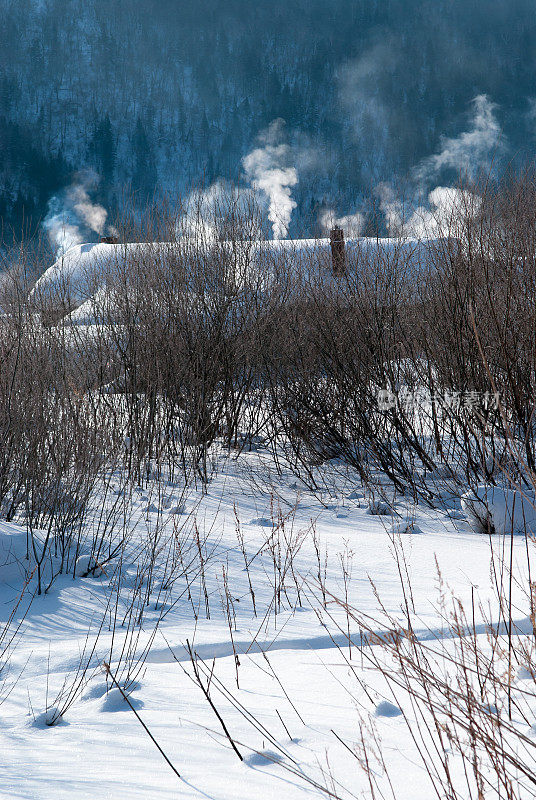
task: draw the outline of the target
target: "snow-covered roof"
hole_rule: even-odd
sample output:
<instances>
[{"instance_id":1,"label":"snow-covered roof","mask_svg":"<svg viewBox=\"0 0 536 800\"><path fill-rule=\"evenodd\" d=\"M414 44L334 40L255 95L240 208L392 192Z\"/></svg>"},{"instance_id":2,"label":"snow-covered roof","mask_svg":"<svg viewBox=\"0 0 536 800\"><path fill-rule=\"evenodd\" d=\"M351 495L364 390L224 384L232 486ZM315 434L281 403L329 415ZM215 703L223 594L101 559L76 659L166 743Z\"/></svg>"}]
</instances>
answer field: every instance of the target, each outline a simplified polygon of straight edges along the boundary
<instances>
[{"instance_id":1,"label":"snow-covered roof","mask_svg":"<svg viewBox=\"0 0 536 800\"><path fill-rule=\"evenodd\" d=\"M31 293L35 295L52 295L65 300L65 305L72 309L80 308L81 312L74 319L85 318L105 281L106 274L115 267L123 269L130 263L142 264L146 261L148 269L157 259L169 257L178 252L187 253L189 244L193 248L197 246L195 242L180 240L175 242L147 242L112 244L105 243L76 245L71 248L40 276ZM217 245L239 253L241 244L250 261L268 269L287 254L292 254L293 262L299 268L300 264L307 265L313 255L316 263L330 271L332 267L331 243L329 238L319 239L269 240L258 242L221 242ZM402 259L418 268L427 262L433 240L382 238L351 238L345 241L347 257L363 261L379 256L387 265L392 261Z\"/></svg>"}]
</instances>

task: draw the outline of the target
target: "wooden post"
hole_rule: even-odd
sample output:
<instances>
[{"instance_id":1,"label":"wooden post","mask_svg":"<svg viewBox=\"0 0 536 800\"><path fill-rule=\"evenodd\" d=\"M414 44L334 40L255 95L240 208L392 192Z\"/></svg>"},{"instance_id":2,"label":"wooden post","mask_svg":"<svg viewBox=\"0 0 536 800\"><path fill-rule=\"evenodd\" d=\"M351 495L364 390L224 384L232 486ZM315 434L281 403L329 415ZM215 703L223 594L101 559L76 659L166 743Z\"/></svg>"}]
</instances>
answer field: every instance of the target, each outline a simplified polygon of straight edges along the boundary
<instances>
[{"instance_id":1,"label":"wooden post","mask_svg":"<svg viewBox=\"0 0 536 800\"><path fill-rule=\"evenodd\" d=\"M330 232L330 240L332 256L332 261L333 275L338 276L344 274L346 267L346 258L344 234L342 228L335 226Z\"/></svg>"}]
</instances>

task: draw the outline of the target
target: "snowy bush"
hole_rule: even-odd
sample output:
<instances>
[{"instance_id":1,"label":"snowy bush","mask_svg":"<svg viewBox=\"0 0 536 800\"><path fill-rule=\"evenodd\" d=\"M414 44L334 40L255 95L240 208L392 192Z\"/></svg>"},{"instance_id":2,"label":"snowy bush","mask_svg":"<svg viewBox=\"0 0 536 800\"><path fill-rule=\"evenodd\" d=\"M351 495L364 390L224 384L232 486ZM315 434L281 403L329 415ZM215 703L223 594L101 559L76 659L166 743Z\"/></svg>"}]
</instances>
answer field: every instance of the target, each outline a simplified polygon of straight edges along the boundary
<instances>
[{"instance_id":1,"label":"snowy bush","mask_svg":"<svg viewBox=\"0 0 536 800\"><path fill-rule=\"evenodd\" d=\"M92 556L85 554L78 557L76 561L76 575L83 577L89 577L87 576L97 577L105 573L102 566L96 563Z\"/></svg>"},{"instance_id":2,"label":"snowy bush","mask_svg":"<svg viewBox=\"0 0 536 800\"><path fill-rule=\"evenodd\" d=\"M400 521L393 522L391 529L393 535L401 535L406 534L421 533L421 529L419 527L415 522L415 518L407 518Z\"/></svg>"},{"instance_id":3,"label":"snowy bush","mask_svg":"<svg viewBox=\"0 0 536 800\"><path fill-rule=\"evenodd\" d=\"M59 708L52 706L36 716L33 723L35 727L52 727L63 722L63 716Z\"/></svg>"},{"instance_id":4,"label":"snowy bush","mask_svg":"<svg viewBox=\"0 0 536 800\"><path fill-rule=\"evenodd\" d=\"M536 503L535 498L517 489L507 489L493 486L481 485L474 490L466 493L461 497L461 504L470 526L475 532L505 534L514 533L519 534L526 533L534 533L536 529Z\"/></svg>"}]
</instances>

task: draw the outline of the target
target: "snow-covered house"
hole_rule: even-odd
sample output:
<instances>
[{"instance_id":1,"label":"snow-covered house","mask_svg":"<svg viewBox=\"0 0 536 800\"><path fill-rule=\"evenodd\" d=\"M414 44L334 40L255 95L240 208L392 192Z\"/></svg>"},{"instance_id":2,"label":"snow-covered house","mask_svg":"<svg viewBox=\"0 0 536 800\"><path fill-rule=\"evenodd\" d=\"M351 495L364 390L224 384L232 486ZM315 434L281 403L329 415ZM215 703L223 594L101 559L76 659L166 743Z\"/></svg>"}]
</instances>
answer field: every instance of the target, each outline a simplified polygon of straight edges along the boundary
<instances>
[{"instance_id":1,"label":"snow-covered house","mask_svg":"<svg viewBox=\"0 0 536 800\"><path fill-rule=\"evenodd\" d=\"M429 261L433 246L439 241L408 238L350 238L345 241L340 229L334 229L328 239L270 240L251 242L220 242L204 245L204 251L225 258L239 274L239 282L247 282L247 275L272 275L283 265L292 265L293 270L302 271L311 269L311 265L329 279L338 280L349 266L363 264L379 258L385 270L396 263L410 264L412 269L419 270ZM112 275L128 274L129 264L148 271L157 263L180 258L187 259L199 245L186 239L172 242L144 242L112 243L108 241L73 246L39 277L31 293L36 297L50 297L53 302L63 307L73 323L88 322L96 303L104 302L106 295L105 287Z\"/></svg>"}]
</instances>

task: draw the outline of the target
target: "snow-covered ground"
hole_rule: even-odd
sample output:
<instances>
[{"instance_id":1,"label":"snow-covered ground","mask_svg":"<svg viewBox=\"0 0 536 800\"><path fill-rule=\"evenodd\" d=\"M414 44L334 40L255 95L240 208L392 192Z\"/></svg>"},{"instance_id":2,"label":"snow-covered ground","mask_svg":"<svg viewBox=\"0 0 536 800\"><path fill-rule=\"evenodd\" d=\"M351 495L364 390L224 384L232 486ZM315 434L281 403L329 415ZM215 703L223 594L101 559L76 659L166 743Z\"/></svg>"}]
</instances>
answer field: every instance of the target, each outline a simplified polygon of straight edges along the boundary
<instances>
[{"instance_id":1,"label":"snow-covered ground","mask_svg":"<svg viewBox=\"0 0 536 800\"><path fill-rule=\"evenodd\" d=\"M436 649L443 669L457 645L445 615L452 594L468 608L474 638L487 648L486 619L501 624L497 595L498 565L509 561L512 547L514 631L520 637L531 632L523 587L527 569L527 546L524 536L490 538L471 529L456 498L435 512L396 497L390 507L369 496L351 476L337 477L334 492L312 494L291 473L275 476L261 451L223 458L206 492L191 490L185 498L179 485L168 484L157 496L150 486L135 490L128 507L124 552L88 577L58 576L46 594L33 597L35 575L25 591L3 641L13 634L3 674L0 737L2 756L0 798L212 798L216 800L372 796L371 779L385 792L390 778L396 799L428 800L434 792L408 724L418 713L404 693L395 697L373 661L388 658L369 631L387 638L395 620L407 629L409 601L414 637ZM0 534L0 601L6 625L24 584L26 533L22 525L2 522ZM200 677L207 676L212 707L195 681L188 646L197 654ZM512 684L523 688L532 677L519 663ZM366 740L370 774L359 765L359 741ZM513 718L527 737L534 735L529 720ZM353 620L334 599L346 600L357 611ZM130 706L104 669L105 662L129 698ZM463 776L462 760L453 757L452 774ZM181 776L168 766L143 724ZM370 624L367 637L356 616ZM122 492L119 476L111 489Z\"/></svg>"}]
</instances>

